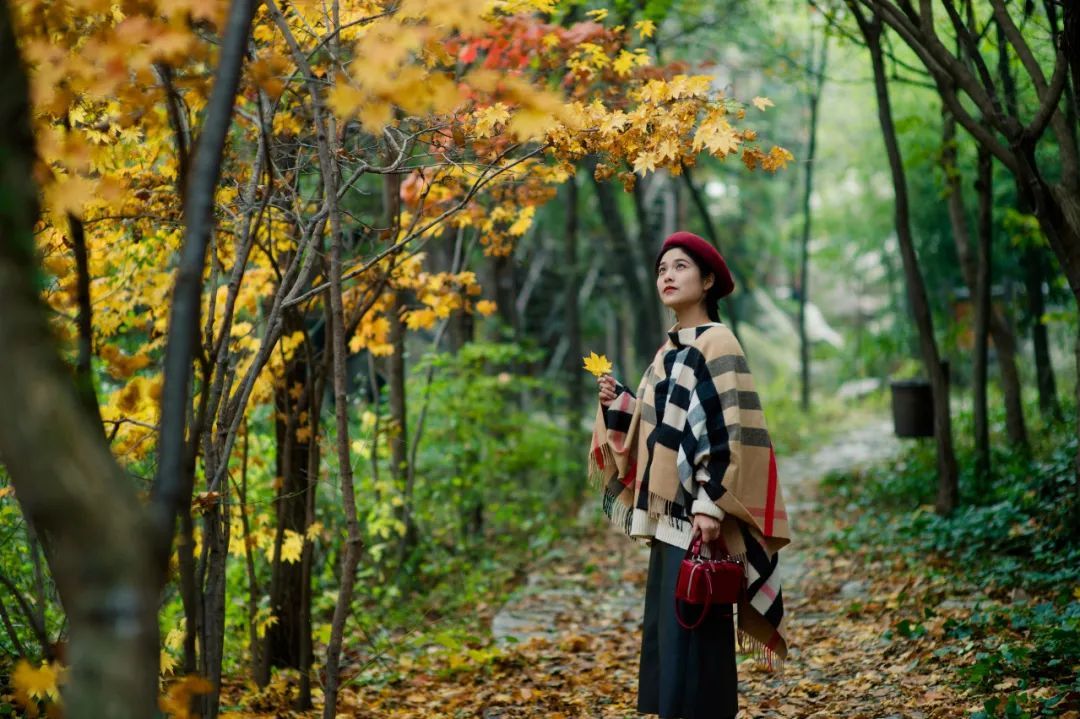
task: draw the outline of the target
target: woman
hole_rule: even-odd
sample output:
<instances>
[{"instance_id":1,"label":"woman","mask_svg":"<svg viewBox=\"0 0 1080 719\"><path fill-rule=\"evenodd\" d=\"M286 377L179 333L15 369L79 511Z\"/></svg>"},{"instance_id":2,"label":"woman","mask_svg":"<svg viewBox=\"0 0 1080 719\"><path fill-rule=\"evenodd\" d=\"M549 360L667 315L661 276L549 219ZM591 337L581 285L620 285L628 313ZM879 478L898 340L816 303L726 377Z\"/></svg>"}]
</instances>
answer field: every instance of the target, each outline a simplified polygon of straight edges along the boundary
<instances>
[{"instance_id":1,"label":"woman","mask_svg":"<svg viewBox=\"0 0 1080 719\"><path fill-rule=\"evenodd\" d=\"M750 647L768 664L781 663L788 654L777 551L791 541L771 442L742 348L730 329L719 321L717 302L733 290L733 281L722 255L710 244L692 233L676 232L664 240L655 263L657 291L663 304L674 311L676 320L634 393L607 374L599 378L599 400L589 460L591 477L604 491L604 513L625 534L651 545L639 670L637 711L667 719L720 719L738 714L734 627L730 607L713 607L705 621L695 629L684 629L675 618L674 591L679 566L693 537L700 535L704 544L722 537L729 552L743 561L747 580L746 598L737 605L739 647Z\"/></svg>"}]
</instances>

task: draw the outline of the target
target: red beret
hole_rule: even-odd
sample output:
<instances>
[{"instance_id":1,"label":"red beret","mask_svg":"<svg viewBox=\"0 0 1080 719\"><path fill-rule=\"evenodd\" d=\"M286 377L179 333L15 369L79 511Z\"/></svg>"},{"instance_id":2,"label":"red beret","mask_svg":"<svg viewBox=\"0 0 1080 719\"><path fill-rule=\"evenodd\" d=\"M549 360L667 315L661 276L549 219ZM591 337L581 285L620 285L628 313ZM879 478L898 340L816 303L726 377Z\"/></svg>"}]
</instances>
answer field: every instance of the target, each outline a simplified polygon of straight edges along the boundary
<instances>
[{"instance_id":1,"label":"red beret","mask_svg":"<svg viewBox=\"0 0 1080 719\"><path fill-rule=\"evenodd\" d=\"M661 257L670 247L681 247L697 255L714 274L717 296L721 298L731 293L734 288L734 281L723 257L713 245L701 237L687 231L678 231L668 236L664 241L657 256L657 266Z\"/></svg>"}]
</instances>

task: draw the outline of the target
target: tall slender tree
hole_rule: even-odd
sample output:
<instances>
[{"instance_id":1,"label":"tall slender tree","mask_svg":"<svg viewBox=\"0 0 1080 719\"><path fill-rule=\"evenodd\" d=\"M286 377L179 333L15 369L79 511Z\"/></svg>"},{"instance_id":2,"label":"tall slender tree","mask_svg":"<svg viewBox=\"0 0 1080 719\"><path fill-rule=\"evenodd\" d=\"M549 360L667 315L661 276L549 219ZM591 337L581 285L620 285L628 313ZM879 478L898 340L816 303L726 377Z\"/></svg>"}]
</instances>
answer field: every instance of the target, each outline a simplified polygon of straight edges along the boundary
<instances>
[{"instance_id":1,"label":"tall slender tree","mask_svg":"<svg viewBox=\"0 0 1080 719\"><path fill-rule=\"evenodd\" d=\"M894 189L894 220L903 266L908 298L918 332L919 344L925 370L930 379L933 395L934 432L937 445L937 472L938 488L936 508L939 513L946 514L954 510L958 502L958 472L952 436L948 378L942 364L934 332L933 320L925 284L912 236L907 183L891 107L882 40L884 28L880 15L875 11L867 13L853 0L847 1L869 50L873 71L879 118Z\"/></svg>"}]
</instances>

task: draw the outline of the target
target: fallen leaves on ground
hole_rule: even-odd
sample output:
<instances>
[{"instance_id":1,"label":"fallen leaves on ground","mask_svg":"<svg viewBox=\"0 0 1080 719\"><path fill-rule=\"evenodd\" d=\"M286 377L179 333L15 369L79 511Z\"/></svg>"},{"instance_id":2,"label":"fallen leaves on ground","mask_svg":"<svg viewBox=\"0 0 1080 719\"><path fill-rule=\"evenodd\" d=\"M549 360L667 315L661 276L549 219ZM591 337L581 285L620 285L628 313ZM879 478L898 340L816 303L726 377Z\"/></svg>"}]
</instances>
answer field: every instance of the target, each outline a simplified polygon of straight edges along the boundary
<instances>
[{"instance_id":1,"label":"fallen leaves on ground","mask_svg":"<svg viewBox=\"0 0 1080 719\"><path fill-rule=\"evenodd\" d=\"M982 604L995 601L947 571L932 579L908 566L902 556L868 548L842 553L825 542L828 530L843 520L818 509L813 486L794 486L790 504L805 508L795 516L795 542L781 553L791 650L783 674L766 670L747 655L739 655L740 717L764 718L933 719L968 716L992 696L1006 696L1017 682L1002 681L991 694L979 695L961 685L958 671L974 661L975 644L948 637L947 622L969 616L976 598ZM490 640L457 652L434 647L417 655L397 657L404 679L382 686L357 687L346 682L338 715L366 719L393 719L398 717L512 719L531 717L549 719L589 717L619 719L635 717L637 672L648 549L611 530L599 514L536 566L514 605L519 614L535 617L537 626L522 628L529 638L502 648Z\"/></svg>"}]
</instances>

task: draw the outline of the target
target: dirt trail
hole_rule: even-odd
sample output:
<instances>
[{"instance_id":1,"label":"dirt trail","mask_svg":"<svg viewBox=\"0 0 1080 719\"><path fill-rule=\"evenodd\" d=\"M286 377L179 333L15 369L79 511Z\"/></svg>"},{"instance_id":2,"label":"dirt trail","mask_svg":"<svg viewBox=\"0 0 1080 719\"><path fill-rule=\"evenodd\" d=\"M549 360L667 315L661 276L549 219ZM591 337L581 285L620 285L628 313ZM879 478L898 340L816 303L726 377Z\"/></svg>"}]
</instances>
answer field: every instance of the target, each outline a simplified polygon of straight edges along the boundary
<instances>
[{"instance_id":1,"label":"dirt trail","mask_svg":"<svg viewBox=\"0 0 1080 719\"><path fill-rule=\"evenodd\" d=\"M739 656L740 718L808 717L814 719L933 719L964 716L972 703L949 685L952 675L949 656L937 656L949 610L945 586L917 579L899 566L855 554L841 555L824 540L834 520L821 512L815 496L819 480L828 473L887 458L899 450L888 423L877 420L841 434L817 452L781 459L779 466L795 541L781 553L781 569L791 648L783 677L756 665L750 656ZM491 627L498 651L463 660L451 673L442 668L415 674L409 684L374 698L375 712L356 714L365 717L480 717L484 719L577 719L582 718L635 719L636 685L648 546L630 541L609 526L595 501L584 507L571 534L532 568L528 580L496 614ZM904 620L921 623L926 632L915 638L889 640L883 635Z\"/></svg>"},{"instance_id":2,"label":"dirt trail","mask_svg":"<svg viewBox=\"0 0 1080 719\"><path fill-rule=\"evenodd\" d=\"M584 631L602 632L610 622L604 617L625 616L625 626L635 628L643 608L643 583L648 564L649 547L627 540L607 524L600 511L599 502L594 500L583 507L577 521L583 538L598 543L595 547L598 555L612 555L618 559L607 571L625 575L621 582L605 587L611 591L595 599L594 582L584 581L580 570L587 566L588 556L578 558L587 563L573 568L565 561L568 554L579 554L579 550L564 546L549 553L529 576L526 585L494 618L491 631L499 644L505 647L508 638L526 640L532 637L555 639L569 628L574 628L586 619L580 612L598 616L600 624L583 626ZM785 597L790 600L804 594L802 585L807 571L806 554L813 547L800 542L804 510L813 510L815 482L830 472L849 469L889 457L897 451L898 445L889 424L876 420L849 432L816 452L778 459L778 471L783 485L795 543L781 553L781 573ZM598 525L605 536L596 537Z\"/></svg>"}]
</instances>

